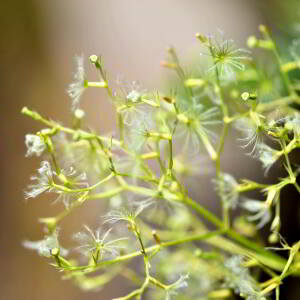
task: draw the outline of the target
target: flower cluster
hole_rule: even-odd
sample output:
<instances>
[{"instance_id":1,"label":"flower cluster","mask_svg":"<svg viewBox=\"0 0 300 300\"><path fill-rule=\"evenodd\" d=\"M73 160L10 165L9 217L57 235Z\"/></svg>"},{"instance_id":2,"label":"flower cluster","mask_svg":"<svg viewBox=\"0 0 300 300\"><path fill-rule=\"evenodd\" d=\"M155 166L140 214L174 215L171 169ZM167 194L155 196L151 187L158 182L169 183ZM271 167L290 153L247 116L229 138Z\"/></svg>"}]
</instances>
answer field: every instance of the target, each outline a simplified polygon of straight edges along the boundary
<instances>
[{"instance_id":1,"label":"flower cluster","mask_svg":"<svg viewBox=\"0 0 300 300\"><path fill-rule=\"evenodd\" d=\"M227 273L225 279L224 285L234 290L235 293L248 300L266 300L266 298L260 295L260 290L257 284L253 278L250 274L247 268L243 267L243 256L233 256L225 261L224 265L226 269Z\"/></svg>"},{"instance_id":2,"label":"flower cluster","mask_svg":"<svg viewBox=\"0 0 300 300\"><path fill-rule=\"evenodd\" d=\"M98 289L116 276L131 280L136 286L129 294L116 299L158 299L162 296L166 299L231 299L234 293L247 300L265 300L268 294L276 293L276 300L280 295L280 284L285 282L290 275L299 276L299 265L294 258L299 250L299 242L291 247L285 245L283 249L291 251L288 260L272 252L276 247L265 248L259 229L270 231L267 243L276 243L281 233L281 206L288 202L281 200L282 190L291 185L300 194L299 179L300 169L295 163L292 152L300 147L299 88L296 77L290 78L289 71L300 68L298 57L299 40L293 43L290 49L293 60L285 64L268 29L260 25L261 38L249 37L248 46L261 48L272 53L274 69L271 73L258 63L249 64L249 52L236 46L232 40L197 34L199 40L210 58L200 72L192 69L187 72L173 47L168 48L168 60L161 63L163 67L175 72L178 77L175 88L168 92L142 90L136 81L131 84L118 81L116 88L107 75L101 58L95 55L89 56L89 62L98 74L98 82L90 81L85 73L83 55L76 58L77 70L67 91L72 101L72 125L68 126L44 117L39 113L24 107L21 112L47 127L25 137L26 155L41 157L41 164L25 192L25 199L51 194L55 196L54 203L62 201L61 210L57 215L39 219L47 231L45 238L34 242L24 241L24 246L54 260L52 264L83 289ZM90 130L85 124L85 112L78 107L83 93L89 88L102 88L115 111L116 126L114 132L100 133ZM97 200L101 202L102 225L95 230L85 225L83 230L73 235L73 251L65 250L58 240L57 229L69 215ZM238 164L235 155L240 140L250 156L245 155L245 159L255 159L261 162L265 177L275 163L285 174L274 182L241 177L229 164ZM203 199L212 178L221 214L208 210ZM242 134L236 143L227 143L234 127ZM254 266L266 274L256 281L252 275ZM84 213L76 219L87 224L88 215ZM75 252L82 254L86 258L80 261ZM211 176L200 180L199 175ZM130 241L124 243L129 233Z\"/></svg>"}]
</instances>

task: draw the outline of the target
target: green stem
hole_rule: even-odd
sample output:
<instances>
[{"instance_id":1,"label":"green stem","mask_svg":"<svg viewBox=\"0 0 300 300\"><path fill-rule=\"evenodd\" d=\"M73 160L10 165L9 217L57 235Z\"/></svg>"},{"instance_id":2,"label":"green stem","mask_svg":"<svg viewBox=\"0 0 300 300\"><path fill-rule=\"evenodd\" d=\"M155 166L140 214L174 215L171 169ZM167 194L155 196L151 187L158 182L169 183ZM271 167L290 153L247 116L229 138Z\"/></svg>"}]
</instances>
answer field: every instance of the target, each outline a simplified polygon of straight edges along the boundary
<instances>
[{"instance_id":1,"label":"green stem","mask_svg":"<svg viewBox=\"0 0 300 300\"><path fill-rule=\"evenodd\" d=\"M222 230L218 231L208 232L194 235L167 242L163 242L158 245L156 245L145 248L145 253L149 254L156 250L161 249L167 247L176 246L184 243L189 242L204 240L211 238L218 235L222 234L224 232ZM83 266L75 266L68 268L68 270L75 271L82 271L85 273L91 273L96 271L104 266L111 265L120 262L126 261L142 255L144 254L140 251L137 251L126 255L120 256L114 259L102 261L100 262L95 266L89 266L91 265Z\"/></svg>"},{"instance_id":2,"label":"green stem","mask_svg":"<svg viewBox=\"0 0 300 300\"><path fill-rule=\"evenodd\" d=\"M260 246L253 242L240 235L231 229L226 229L226 235L244 247L249 250L249 251L253 257L257 257L262 263L276 270L282 270L285 265L285 260L275 254L269 252ZM204 217L218 228L225 230L224 223L212 213L190 198L186 197L184 200L184 204L185 203L192 208L198 213Z\"/></svg>"}]
</instances>

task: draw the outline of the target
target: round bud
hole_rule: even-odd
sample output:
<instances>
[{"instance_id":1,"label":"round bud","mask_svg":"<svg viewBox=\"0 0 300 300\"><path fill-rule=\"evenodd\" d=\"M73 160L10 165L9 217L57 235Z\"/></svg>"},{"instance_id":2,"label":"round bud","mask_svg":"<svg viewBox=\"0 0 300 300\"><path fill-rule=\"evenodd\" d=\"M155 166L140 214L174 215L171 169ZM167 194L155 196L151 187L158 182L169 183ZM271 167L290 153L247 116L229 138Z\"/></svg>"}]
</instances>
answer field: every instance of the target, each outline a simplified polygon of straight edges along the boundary
<instances>
[{"instance_id":1,"label":"round bud","mask_svg":"<svg viewBox=\"0 0 300 300\"><path fill-rule=\"evenodd\" d=\"M54 249L50 249L50 252L52 256L56 256L59 255L60 250L58 249L60 248L52 248Z\"/></svg>"},{"instance_id":2,"label":"round bud","mask_svg":"<svg viewBox=\"0 0 300 300\"><path fill-rule=\"evenodd\" d=\"M49 135L52 133L52 129L46 128L47 129L42 129L40 132L41 135L46 135L44 136Z\"/></svg>"},{"instance_id":3,"label":"round bud","mask_svg":"<svg viewBox=\"0 0 300 300\"><path fill-rule=\"evenodd\" d=\"M236 99L237 99L239 95L238 90L234 89L232 89L230 93L231 98Z\"/></svg>"},{"instance_id":4,"label":"round bud","mask_svg":"<svg viewBox=\"0 0 300 300\"><path fill-rule=\"evenodd\" d=\"M207 37L199 33L195 33L197 34L195 35L198 40L203 43L206 43L208 39L207 38Z\"/></svg>"},{"instance_id":5,"label":"round bud","mask_svg":"<svg viewBox=\"0 0 300 300\"><path fill-rule=\"evenodd\" d=\"M241 95L242 100L247 101L250 97L250 93L248 92L243 92Z\"/></svg>"},{"instance_id":6,"label":"round bud","mask_svg":"<svg viewBox=\"0 0 300 300\"><path fill-rule=\"evenodd\" d=\"M89 58L90 62L94 64L97 62L98 58L98 56L96 55L91 55Z\"/></svg>"},{"instance_id":7,"label":"round bud","mask_svg":"<svg viewBox=\"0 0 300 300\"><path fill-rule=\"evenodd\" d=\"M247 41L247 44L249 48L253 48L257 46L258 45L258 41L256 37L254 36L250 36Z\"/></svg>"},{"instance_id":8,"label":"round bud","mask_svg":"<svg viewBox=\"0 0 300 300\"><path fill-rule=\"evenodd\" d=\"M259 28L260 32L265 33L269 32L268 31L266 26L264 25L259 25Z\"/></svg>"},{"instance_id":9,"label":"round bud","mask_svg":"<svg viewBox=\"0 0 300 300\"><path fill-rule=\"evenodd\" d=\"M272 235L269 235L268 239L269 243L274 244L278 242L279 240L278 234L274 233L270 234Z\"/></svg>"},{"instance_id":10,"label":"round bud","mask_svg":"<svg viewBox=\"0 0 300 300\"><path fill-rule=\"evenodd\" d=\"M76 109L74 113L74 115L77 119L81 119L85 116L85 112L84 111L80 109Z\"/></svg>"}]
</instances>

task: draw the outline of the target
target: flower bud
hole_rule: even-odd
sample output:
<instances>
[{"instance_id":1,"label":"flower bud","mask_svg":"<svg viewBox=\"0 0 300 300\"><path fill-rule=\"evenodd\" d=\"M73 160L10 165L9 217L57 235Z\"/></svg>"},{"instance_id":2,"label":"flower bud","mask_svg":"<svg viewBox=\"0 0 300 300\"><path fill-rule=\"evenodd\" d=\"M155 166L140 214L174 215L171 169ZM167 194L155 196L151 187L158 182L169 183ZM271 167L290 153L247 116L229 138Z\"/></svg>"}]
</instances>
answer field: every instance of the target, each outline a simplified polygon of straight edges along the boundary
<instances>
[{"instance_id":1,"label":"flower bud","mask_svg":"<svg viewBox=\"0 0 300 300\"><path fill-rule=\"evenodd\" d=\"M256 100L257 96L256 93L243 92L241 95L242 100L246 101L249 100Z\"/></svg>"},{"instance_id":2,"label":"flower bud","mask_svg":"<svg viewBox=\"0 0 300 300\"><path fill-rule=\"evenodd\" d=\"M252 48L257 47L258 43L258 41L256 37L254 36L250 36L247 41L247 44L249 48Z\"/></svg>"},{"instance_id":3,"label":"flower bud","mask_svg":"<svg viewBox=\"0 0 300 300\"><path fill-rule=\"evenodd\" d=\"M98 58L98 56L96 55L91 55L89 58L90 62L94 64L97 62Z\"/></svg>"},{"instance_id":4,"label":"flower bud","mask_svg":"<svg viewBox=\"0 0 300 300\"><path fill-rule=\"evenodd\" d=\"M75 118L80 119L81 119L85 116L85 112L81 109L76 109L74 113Z\"/></svg>"},{"instance_id":5,"label":"flower bud","mask_svg":"<svg viewBox=\"0 0 300 300\"><path fill-rule=\"evenodd\" d=\"M198 40L202 43L204 44L208 44L208 38L206 36L199 33L196 33L195 35Z\"/></svg>"},{"instance_id":6,"label":"flower bud","mask_svg":"<svg viewBox=\"0 0 300 300\"><path fill-rule=\"evenodd\" d=\"M273 221L270 228L272 230L270 231L274 231L278 232L280 228L281 224L281 221L279 216L276 216L273 220Z\"/></svg>"},{"instance_id":7,"label":"flower bud","mask_svg":"<svg viewBox=\"0 0 300 300\"><path fill-rule=\"evenodd\" d=\"M161 243L161 241L156 231L154 229L152 232L152 235L156 243L159 244Z\"/></svg>"},{"instance_id":8,"label":"flower bud","mask_svg":"<svg viewBox=\"0 0 300 300\"><path fill-rule=\"evenodd\" d=\"M171 69L176 69L178 67L177 64L166 61L160 61L160 66Z\"/></svg>"},{"instance_id":9,"label":"flower bud","mask_svg":"<svg viewBox=\"0 0 300 300\"><path fill-rule=\"evenodd\" d=\"M200 87L204 86L206 82L204 82L206 81L200 78L191 78L186 80L185 79L184 85L188 87Z\"/></svg>"},{"instance_id":10,"label":"flower bud","mask_svg":"<svg viewBox=\"0 0 300 300\"><path fill-rule=\"evenodd\" d=\"M268 241L269 243L274 244L278 242L279 241L279 237L277 233L273 232L270 236L269 234Z\"/></svg>"}]
</instances>

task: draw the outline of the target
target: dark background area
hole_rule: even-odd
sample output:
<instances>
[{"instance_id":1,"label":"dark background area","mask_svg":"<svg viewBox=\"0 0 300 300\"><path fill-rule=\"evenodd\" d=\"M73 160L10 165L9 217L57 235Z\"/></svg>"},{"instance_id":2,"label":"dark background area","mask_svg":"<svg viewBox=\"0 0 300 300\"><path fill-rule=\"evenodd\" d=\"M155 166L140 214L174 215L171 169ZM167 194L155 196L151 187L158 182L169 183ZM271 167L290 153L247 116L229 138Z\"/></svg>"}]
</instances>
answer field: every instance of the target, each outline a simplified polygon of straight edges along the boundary
<instances>
[{"instance_id":1,"label":"dark background area","mask_svg":"<svg viewBox=\"0 0 300 300\"><path fill-rule=\"evenodd\" d=\"M0 120L1 146L0 263L1 267L0 280L0 299L50 299L109 299L116 295L116 291L123 286L117 280L98 293L83 293L69 281L61 281L60 275L45 260L34 253L22 248L21 244L24 239L40 239L42 235L42 226L36 221L40 217L51 216L58 209L49 203L46 198L35 199L26 203L24 199L23 192L29 182L30 175L34 174L39 162L33 158L25 158L24 134L41 130L40 125L20 114L21 107L27 106L45 115L66 123L70 121L70 101L65 91L72 78L74 55L84 53L87 58L91 54L101 54L112 79L123 75L128 81L138 79L147 89L164 87L167 72L159 67L159 61L165 57L164 48L171 43L176 47L185 64L197 58L198 53L197 42L194 37L195 32L211 33L220 28L225 32L227 37L235 39L238 45L244 46L248 35L257 33L257 26L262 23L268 23L278 35L284 34L286 40L299 36L300 28L299 1L253 1L239 0L217 1L173 1L169 0L141 1L104 0L92 1L69 0L63 1L28 0L23 1L12 0L0 2L0 56L1 116ZM113 109L106 103L105 94L98 91L86 93L83 105L91 127L103 133L114 126ZM283 223L282 232L289 242L294 242L300 239L299 228L299 196L291 189L286 189L283 194L283 202L288 203L282 207ZM244 159L244 155L238 154L232 157L232 145L227 145L225 156L225 169L242 177L257 178L257 174L262 174L259 163ZM96 225L101 214L101 206L96 203L86 208L84 212L69 219L65 229L66 233L73 232L73 228L80 226L87 217ZM287 280L282 289L282 299L299 300L299 278ZM205 197L210 204L215 197L212 192ZM280 174L275 170L270 173L276 179ZM198 188L205 186L205 180L200 182Z\"/></svg>"}]
</instances>

